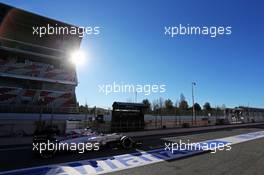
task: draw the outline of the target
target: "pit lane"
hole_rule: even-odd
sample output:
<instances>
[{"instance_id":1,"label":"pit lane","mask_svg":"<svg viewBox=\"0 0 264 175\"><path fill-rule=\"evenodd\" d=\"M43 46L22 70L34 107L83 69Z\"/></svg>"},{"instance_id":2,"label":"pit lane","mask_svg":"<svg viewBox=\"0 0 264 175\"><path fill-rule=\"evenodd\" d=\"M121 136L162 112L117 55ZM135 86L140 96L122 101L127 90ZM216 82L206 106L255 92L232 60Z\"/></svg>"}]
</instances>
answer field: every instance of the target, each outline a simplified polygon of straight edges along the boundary
<instances>
[{"instance_id":1,"label":"pit lane","mask_svg":"<svg viewBox=\"0 0 264 175\"><path fill-rule=\"evenodd\" d=\"M145 172L149 172L152 174L165 174L163 173L173 174L176 169L178 173L186 172L182 166L178 166L178 162L183 162L180 164L185 165L190 162L192 168L188 168L188 171L192 172L191 170L197 174L196 170L198 170L205 174L203 171L203 167L207 167L208 171L216 169L211 167L217 163L211 164L211 160L215 160L215 162L219 162L219 166L221 167L221 163L225 166L226 159L231 160L241 155L244 159L237 159L237 161L231 162L228 165L231 167L235 167L241 164L243 164L243 160L247 160L246 162L251 163L255 157L258 157L257 153L263 156L264 151L258 149L260 145L264 146L263 138L257 140L251 141L244 143L236 145L233 148L234 151L228 152L222 152L213 155L211 154L204 154L197 156L191 157L181 160L171 161L167 161L150 165L148 165L134 169L130 169L114 173L115 174L143 174ZM71 153L63 154L59 155L53 159L45 160L34 157L31 153L31 149L29 148L15 150L15 149L10 150L0 151L0 171L3 171L17 169L52 164L82 160L92 159L100 157L112 156L116 155L125 154L134 152L135 150L128 151L124 150L111 149L107 148L102 151L94 152L90 152L83 154L77 154ZM164 147L164 143L168 138L172 141L177 142L179 139L184 140L188 139L192 142L195 142L213 139L231 136L258 131L262 131L264 128L263 124L262 126L257 127L229 129L218 131L203 133L194 133L186 135L177 134L177 135L172 134L168 135L152 136L137 138L138 141L142 141L143 145L138 149L145 151L152 149ZM253 157L251 156L244 155L245 151L252 153ZM257 168L259 167L251 169L254 170L259 169ZM199 162L197 164L196 160L197 158ZM244 146L242 145L249 145L250 146ZM256 148L256 149L249 149L251 148Z\"/></svg>"}]
</instances>

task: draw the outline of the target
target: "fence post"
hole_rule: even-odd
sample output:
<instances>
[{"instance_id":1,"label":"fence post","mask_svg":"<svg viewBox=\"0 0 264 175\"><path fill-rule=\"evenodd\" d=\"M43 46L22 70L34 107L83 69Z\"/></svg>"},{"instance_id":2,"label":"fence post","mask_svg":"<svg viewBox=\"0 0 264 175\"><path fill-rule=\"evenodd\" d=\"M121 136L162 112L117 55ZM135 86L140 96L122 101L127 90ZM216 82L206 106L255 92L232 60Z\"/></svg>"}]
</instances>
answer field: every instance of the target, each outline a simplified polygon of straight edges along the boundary
<instances>
[{"instance_id":1,"label":"fence post","mask_svg":"<svg viewBox=\"0 0 264 175\"><path fill-rule=\"evenodd\" d=\"M157 129L157 114L155 117L155 129Z\"/></svg>"}]
</instances>

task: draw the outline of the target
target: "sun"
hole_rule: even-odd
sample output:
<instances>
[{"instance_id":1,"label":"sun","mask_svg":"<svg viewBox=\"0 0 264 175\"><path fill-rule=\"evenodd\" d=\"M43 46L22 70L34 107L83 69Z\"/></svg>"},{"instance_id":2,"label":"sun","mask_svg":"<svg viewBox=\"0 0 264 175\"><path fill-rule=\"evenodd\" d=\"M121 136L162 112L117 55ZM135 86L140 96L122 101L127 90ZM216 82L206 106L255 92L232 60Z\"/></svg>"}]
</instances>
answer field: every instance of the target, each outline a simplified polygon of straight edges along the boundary
<instances>
[{"instance_id":1,"label":"sun","mask_svg":"<svg viewBox=\"0 0 264 175\"><path fill-rule=\"evenodd\" d=\"M70 58L70 62L75 65L77 66L81 66L85 64L86 60L86 55L84 51L80 50L76 51L75 51L71 53Z\"/></svg>"}]
</instances>

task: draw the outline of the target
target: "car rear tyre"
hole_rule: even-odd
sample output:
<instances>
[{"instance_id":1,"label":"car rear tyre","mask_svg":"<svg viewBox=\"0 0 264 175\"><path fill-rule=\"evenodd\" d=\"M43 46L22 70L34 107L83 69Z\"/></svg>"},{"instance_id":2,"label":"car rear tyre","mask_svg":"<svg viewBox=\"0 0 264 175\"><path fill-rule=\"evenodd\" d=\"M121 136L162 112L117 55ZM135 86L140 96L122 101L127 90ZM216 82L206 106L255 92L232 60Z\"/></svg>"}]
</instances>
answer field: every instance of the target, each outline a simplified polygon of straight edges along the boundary
<instances>
[{"instance_id":1,"label":"car rear tyre","mask_svg":"<svg viewBox=\"0 0 264 175\"><path fill-rule=\"evenodd\" d=\"M121 138L121 146L125 149L131 149L133 146L133 142L131 138L127 137L126 138L125 136Z\"/></svg>"}]
</instances>

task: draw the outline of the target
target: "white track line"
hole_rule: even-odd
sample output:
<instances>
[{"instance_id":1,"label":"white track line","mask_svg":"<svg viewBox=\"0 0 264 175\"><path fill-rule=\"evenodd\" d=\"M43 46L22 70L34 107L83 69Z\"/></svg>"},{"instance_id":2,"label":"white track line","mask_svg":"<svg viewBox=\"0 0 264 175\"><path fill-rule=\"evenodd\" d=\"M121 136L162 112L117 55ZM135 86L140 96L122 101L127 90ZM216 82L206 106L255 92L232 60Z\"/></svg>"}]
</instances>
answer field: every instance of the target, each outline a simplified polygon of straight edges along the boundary
<instances>
[{"instance_id":1,"label":"white track line","mask_svg":"<svg viewBox=\"0 0 264 175\"><path fill-rule=\"evenodd\" d=\"M94 175L108 173L147 165L168 160L181 158L197 154L204 152L203 150L199 150L193 151L189 150L183 151L177 151L172 154L171 151L166 150L162 149L157 149L145 152L146 151L140 151L135 153L129 154L120 155L95 159L86 160L57 164L35 167L4 172L0 173L0 175ZM256 132L238 135L224 138L209 140L200 143L213 142L218 142L229 143L232 145L252 140L258 139L264 137L264 130Z\"/></svg>"}]
</instances>

